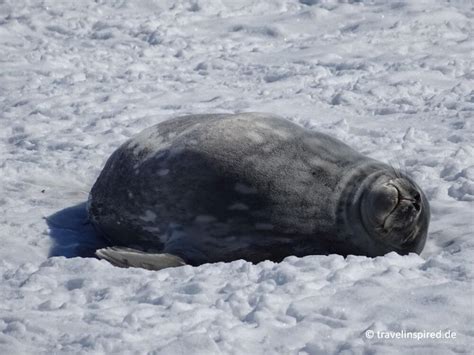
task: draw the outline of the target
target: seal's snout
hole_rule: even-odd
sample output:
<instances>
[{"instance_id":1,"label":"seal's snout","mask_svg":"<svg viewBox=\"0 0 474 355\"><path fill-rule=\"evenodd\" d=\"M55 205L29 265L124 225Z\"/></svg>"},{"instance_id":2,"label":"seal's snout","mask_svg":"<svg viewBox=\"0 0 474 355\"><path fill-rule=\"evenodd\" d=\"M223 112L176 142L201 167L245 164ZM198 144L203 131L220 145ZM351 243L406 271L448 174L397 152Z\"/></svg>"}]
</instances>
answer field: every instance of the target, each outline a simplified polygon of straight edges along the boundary
<instances>
[{"instance_id":1,"label":"seal's snout","mask_svg":"<svg viewBox=\"0 0 474 355\"><path fill-rule=\"evenodd\" d=\"M419 212L421 209L421 197L420 193L416 192L415 193L413 197L414 198L413 205L414 209Z\"/></svg>"},{"instance_id":2,"label":"seal's snout","mask_svg":"<svg viewBox=\"0 0 474 355\"><path fill-rule=\"evenodd\" d=\"M399 203L398 203L407 217L414 215L417 216L421 212L422 206L421 195L419 191L405 179L396 179L388 183L396 188L399 196Z\"/></svg>"}]
</instances>

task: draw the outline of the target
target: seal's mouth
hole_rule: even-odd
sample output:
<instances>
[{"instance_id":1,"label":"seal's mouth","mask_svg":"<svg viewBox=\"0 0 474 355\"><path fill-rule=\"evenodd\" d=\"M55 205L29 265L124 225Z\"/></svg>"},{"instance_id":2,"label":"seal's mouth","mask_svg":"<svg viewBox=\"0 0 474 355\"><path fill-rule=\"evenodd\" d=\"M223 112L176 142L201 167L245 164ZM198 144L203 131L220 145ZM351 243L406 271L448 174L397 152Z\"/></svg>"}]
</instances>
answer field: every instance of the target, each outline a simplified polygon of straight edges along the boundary
<instances>
[{"instance_id":1,"label":"seal's mouth","mask_svg":"<svg viewBox=\"0 0 474 355\"><path fill-rule=\"evenodd\" d=\"M414 193L413 196L408 196L404 195L396 185L391 182L387 183L387 185L395 189L397 193L396 198L396 203L392 209L388 213L384 219L382 224L382 228L387 229L387 224L389 219L398 209L402 208L402 203L407 203L412 205L416 214L420 213L421 209L421 195L417 192Z\"/></svg>"}]
</instances>

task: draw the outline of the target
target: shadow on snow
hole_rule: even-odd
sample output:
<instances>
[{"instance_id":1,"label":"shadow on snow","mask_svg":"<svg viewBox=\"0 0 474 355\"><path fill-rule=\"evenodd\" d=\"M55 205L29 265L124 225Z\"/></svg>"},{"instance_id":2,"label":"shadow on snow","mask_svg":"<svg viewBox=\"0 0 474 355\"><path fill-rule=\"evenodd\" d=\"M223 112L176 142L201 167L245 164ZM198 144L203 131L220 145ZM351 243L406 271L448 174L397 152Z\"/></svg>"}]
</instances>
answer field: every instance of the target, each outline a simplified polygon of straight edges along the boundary
<instances>
[{"instance_id":1,"label":"shadow on snow","mask_svg":"<svg viewBox=\"0 0 474 355\"><path fill-rule=\"evenodd\" d=\"M78 257L95 257L94 252L98 249L107 245L103 239L94 229L87 218L86 202L74 206L63 209L47 217L46 221L50 230L50 235L54 242L49 254L50 257L57 256L63 256L67 258Z\"/></svg>"}]
</instances>

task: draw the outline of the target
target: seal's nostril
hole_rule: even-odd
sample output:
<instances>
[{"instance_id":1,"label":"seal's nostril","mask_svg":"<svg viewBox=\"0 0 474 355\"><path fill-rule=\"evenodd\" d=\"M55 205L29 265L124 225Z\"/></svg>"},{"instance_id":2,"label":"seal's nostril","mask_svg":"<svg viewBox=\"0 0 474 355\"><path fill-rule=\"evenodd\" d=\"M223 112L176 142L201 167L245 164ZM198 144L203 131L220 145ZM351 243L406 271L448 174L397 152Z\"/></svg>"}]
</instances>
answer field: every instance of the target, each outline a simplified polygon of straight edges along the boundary
<instances>
[{"instance_id":1,"label":"seal's nostril","mask_svg":"<svg viewBox=\"0 0 474 355\"><path fill-rule=\"evenodd\" d=\"M418 202L414 202L413 205L416 211L420 211L421 207L419 203Z\"/></svg>"},{"instance_id":2,"label":"seal's nostril","mask_svg":"<svg viewBox=\"0 0 474 355\"><path fill-rule=\"evenodd\" d=\"M414 196L413 196L417 203L418 202L419 202L421 197L419 193L415 193Z\"/></svg>"}]
</instances>

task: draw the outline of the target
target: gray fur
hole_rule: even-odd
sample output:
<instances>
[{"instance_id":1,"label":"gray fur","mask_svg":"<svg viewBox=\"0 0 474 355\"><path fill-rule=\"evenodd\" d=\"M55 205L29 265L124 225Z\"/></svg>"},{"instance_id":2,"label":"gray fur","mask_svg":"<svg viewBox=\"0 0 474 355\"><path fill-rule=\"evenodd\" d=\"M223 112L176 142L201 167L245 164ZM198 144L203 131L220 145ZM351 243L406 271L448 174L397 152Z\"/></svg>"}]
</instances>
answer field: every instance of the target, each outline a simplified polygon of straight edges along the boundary
<instances>
[{"instance_id":1,"label":"gray fur","mask_svg":"<svg viewBox=\"0 0 474 355\"><path fill-rule=\"evenodd\" d=\"M340 141L324 134L308 130L280 117L268 114L246 113L241 114L191 115L169 120L147 129L121 146L110 158L91 191L88 208L91 221L113 244L153 252L161 252L176 255L193 265L209 262L228 261L242 258L254 262L267 259L280 260L286 256L335 253L343 254L382 255L393 250L401 253L420 252L425 242L429 219L429 206L422 192L410 179L382 163L361 155ZM391 228L383 234L370 226L374 200L366 197L373 184L399 184L392 182L399 177L421 196L423 210L417 214L407 208L394 217ZM361 207L369 214L367 223L362 222ZM395 194L402 189L388 187L387 193ZM410 223L404 221L410 212Z\"/></svg>"}]
</instances>

